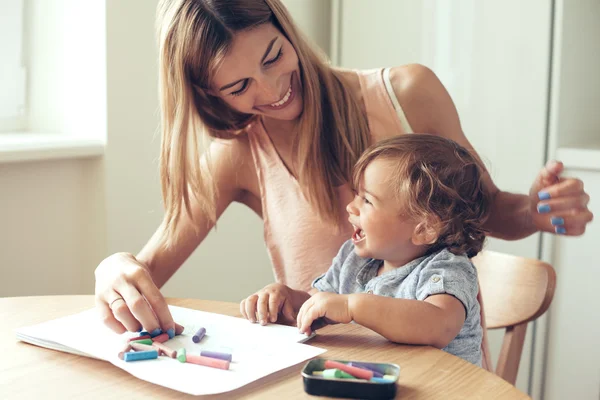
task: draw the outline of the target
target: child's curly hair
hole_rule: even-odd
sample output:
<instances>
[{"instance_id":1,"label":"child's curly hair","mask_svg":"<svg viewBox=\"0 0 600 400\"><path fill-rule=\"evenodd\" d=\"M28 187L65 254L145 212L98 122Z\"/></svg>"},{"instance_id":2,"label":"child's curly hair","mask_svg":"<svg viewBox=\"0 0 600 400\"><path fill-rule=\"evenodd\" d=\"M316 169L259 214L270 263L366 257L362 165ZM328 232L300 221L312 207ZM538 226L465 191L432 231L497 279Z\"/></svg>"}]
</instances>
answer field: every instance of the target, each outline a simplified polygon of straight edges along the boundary
<instances>
[{"instance_id":1,"label":"child's curly hair","mask_svg":"<svg viewBox=\"0 0 600 400\"><path fill-rule=\"evenodd\" d=\"M378 142L365 151L356 164L353 173L353 184L357 189L367 166L376 159L385 159L394 163L394 173L389 178L389 183L402 207L404 214L415 220L428 223L428 228L434 228L438 234L437 241L429 246L428 254L445 247L455 254L466 253L468 257L473 257L482 249L486 234L483 225L488 218L491 200L490 193L486 190L482 177L484 169L479 160L474 157L463 147L451 140L428 134L407 134L397 136Z\"/></svg>"}]
</instances>

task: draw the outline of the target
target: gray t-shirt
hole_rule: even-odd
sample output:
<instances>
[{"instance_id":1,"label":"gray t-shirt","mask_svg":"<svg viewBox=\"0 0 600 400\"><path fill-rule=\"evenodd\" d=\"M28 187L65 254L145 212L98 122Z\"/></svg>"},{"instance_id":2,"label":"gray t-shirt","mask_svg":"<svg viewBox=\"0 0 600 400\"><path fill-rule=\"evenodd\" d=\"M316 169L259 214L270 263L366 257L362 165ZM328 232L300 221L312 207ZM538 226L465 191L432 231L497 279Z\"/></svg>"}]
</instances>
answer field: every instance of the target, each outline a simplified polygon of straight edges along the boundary
<instances>
[{"instance_id":1,"label":"gray t-shirt","mask_svg":"<svg viewBox=\"0 0 600 400\"><path fill-rule=\"evenodd\" d=\"M362 258L356 255L352 241L348 240L342 246L329 270L313 282L312 286L320 291L342 294L367 293L395 298L421 300L421 301L432 295L447 293L455 297L465 306L466 318L463 326L458 334L443 350L466 360L481 367L482 356L481 345L483 332L480 317L480 306L477 300L478 282L476 269L466 255L456 255L445 249L416 259L401 267L377 276L377 272L383 261L379 260Z\"/></svg>"}]
</instances>

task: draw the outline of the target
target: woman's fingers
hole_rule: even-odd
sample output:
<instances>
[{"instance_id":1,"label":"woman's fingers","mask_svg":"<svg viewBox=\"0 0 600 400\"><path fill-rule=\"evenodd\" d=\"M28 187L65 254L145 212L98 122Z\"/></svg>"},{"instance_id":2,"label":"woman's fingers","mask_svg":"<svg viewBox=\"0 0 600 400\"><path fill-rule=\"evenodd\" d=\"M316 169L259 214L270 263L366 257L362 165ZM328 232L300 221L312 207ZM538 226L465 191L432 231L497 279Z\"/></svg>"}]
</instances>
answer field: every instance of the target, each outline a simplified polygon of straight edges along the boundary
<instances>
[{"instance_id":1,"label":"woman's fingers","mask_svg":"<svg viewBox=\"0 0 600 400\"><path fill-rule=\"evenodd\" d=\"M586 210L590 197L586 192L578 195L554 198L539 202L537 206L538 213L559 214L561 213L566 215L574 210Z\"/></svg>"},{"instance_id":2,"label":"woman's fingers","mask_svg":"<svg viewBox=\"0 0 600 400\"><path fill-rule=\"evenodd\" d=\"M126 285L123 287L118 289L126 304L124 306L128 308L133 317L138 321L138 325L133 328L132 330L130 326L126 325L130 331L135 331L142 328L148 332L156 332L161 329L159 322L148 302L146 300L142 293L139 292L137 288L131 285ZM123 306L122 302L117 302L112 308L115 313Z\"/></svg>"},{"instance_id":3,"label":"woman's fingers","mask_svg":"<svg viewBox=\"0 0 600 400\"><path fill-rule=\"evenodd\" d=\"M132 290L123 290L123 293L115 293L114 299L109 301L108 305L114 316L127 330L132 332L139 331L142 326L141 322L134 316L130 308L137 298L141 298L141 296L134 287Z\"/></svg>"},{"instance_id":4,"label":"woman's fingers","mask_svg":"<svg viewBox=\"0 0 600 400\"><path fill-rule=\"evenodd\" d=\"M124 325L116 319L114 315L107 302L102 298L96 295L95 301L98 312L104 325L117 333L121 334L127 331ZM118 297L118 293L113 292L115 299Z\"/></svg>"},{"instance_id":5,"label":"woman's fingers","mask_svg":"<svg viewBox=\"0 0 600 400\"><path fill-rule=\"evenodd\" d=\"M584 233L587 225L593 218L593 215L587 207L591 197L584 191L584 186L581 180L573 178L561 178L557 184L546 187L538 193L539 201L536 206L537 210L537 214L535 218L536 224L541 230L548 232L554 232L563 235L577 236Z\"/></svg>"},{"instance_id":6,"label":"woman's fingers","mask_svg":"<svg viewBox=\"0 0 600 400\"><path fill-rule=\"evenodd\" d=\"M169 337L175 336L175 324L167 303L164 297L158 288L154 283L148 272L143 268L135 280L137 288L142 295L149 307L145 307L141 306L139 313L134 308L133 312L136 317L141 322L143 326L148 332L152 332L154 325L154 329L159 328L164 332L169 333ZM150 324L148 327L146 323Z\"/></svg>"},{"instance_id":7,"label":"woman's fingers","mask_svg":"<svg viewBox=\"0 0 600 400\"><path fill-rule=\"evenodd\" d=\"M558 182L553 184L549 186L544 187L538 194L539 199L543 200L552 198L553 199L570 196L584 194L584 186L583 182L579 179L575 178L561 178Z\"/></svg>"}]
</instances>

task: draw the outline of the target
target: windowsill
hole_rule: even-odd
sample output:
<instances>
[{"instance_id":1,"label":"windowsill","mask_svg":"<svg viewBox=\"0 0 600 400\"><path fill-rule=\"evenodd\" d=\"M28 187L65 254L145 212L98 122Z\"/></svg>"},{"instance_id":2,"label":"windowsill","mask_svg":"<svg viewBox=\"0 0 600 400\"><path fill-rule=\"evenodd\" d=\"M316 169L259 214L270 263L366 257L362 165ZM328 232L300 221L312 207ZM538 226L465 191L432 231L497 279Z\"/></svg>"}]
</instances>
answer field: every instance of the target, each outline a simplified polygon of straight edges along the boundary
<instances>
[{"instance_id":1,"label":"windowsill","mask_svg":"<svg viewBox=\"0 0 600 400\"><path fill-rule=\"evenodd\" d=\"M83 138L70 136L63 134L49 134L37 133L20 132L16 133L0 133L0 163L32 161L59 159L67 159L96 157L104 154L105 144L104 140L92 138Z\"/></svg>"}]
</instances>

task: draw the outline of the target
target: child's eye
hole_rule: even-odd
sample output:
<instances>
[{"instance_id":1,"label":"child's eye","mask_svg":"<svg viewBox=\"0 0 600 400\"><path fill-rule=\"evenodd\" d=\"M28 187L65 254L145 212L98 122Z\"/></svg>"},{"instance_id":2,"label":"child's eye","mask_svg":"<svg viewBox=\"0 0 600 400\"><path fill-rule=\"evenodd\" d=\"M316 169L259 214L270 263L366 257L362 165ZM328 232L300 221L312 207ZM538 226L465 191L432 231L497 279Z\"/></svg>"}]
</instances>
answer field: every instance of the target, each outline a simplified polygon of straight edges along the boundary
<instances>
[{"instance_id":1,"label":"child's eye","mask_svg":"<svg viewBox=\"0 0 600 400\"><path fill-rule=\"evenodd\" d=\"M365 204L372 205L372 204L367 198L363 196L364 197L362 197Z\"/></svg>"}]
</instances>

